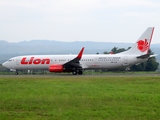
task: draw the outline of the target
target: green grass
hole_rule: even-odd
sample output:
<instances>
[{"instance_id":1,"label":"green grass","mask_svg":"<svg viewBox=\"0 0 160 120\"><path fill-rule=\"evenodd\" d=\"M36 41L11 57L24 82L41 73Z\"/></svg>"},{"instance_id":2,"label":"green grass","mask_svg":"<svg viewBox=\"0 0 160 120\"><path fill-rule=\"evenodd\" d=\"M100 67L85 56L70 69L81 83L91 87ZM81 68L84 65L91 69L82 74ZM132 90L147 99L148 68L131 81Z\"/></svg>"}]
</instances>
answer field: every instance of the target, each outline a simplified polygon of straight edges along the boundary
<instances>
[{"instance_id":1,"label":"green grass","mask_svg":"<svg viewBox=\"0 0 160 120\"><path fill-rule=\"evenodd\" d=\"M27 120L63 120L61 119L70 120L101 120L105 119L110 120L120 120L118 119L127 120L129 119L134 120L144 120L149 119L156 120L160 119L160 77L122 77L92 76L33 76L14 76L12 75L7 77L5 76L0 76L0 120L22 120L20 119Z\"/></svg>"}]
</instances>

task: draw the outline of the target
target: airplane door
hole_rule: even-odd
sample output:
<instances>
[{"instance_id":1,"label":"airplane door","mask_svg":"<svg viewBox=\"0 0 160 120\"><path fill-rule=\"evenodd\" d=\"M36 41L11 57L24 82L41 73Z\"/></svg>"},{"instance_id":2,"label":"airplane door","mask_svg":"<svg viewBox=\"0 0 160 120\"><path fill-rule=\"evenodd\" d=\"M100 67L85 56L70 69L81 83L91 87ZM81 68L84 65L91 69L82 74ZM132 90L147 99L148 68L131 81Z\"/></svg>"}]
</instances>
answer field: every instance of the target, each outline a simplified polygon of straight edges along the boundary
<instances>
[{"instance_id":1,"label":"airplane door","mask_svg":"<svg viewBox=\"0 0 160 120\"><path fill-rule=\"evenodd\" d=\"M123 66L128 66L129 65L128 58L126 55L123 60Z\"/></svg>"},{"instance_id":2,"label":"airplane door","mask_svg":"<svg viewBox=\"0 0 160 120\"><path fill-rule=\"evenodd\" d=\"M94 60L94 63L97 64L98 63L98 59L97 56Z\"/></svg>"},{"instance_id":3,"label":"airplane door","mask_svg":"<svg viewBox=\"0 0 160 120\"><path fill-rule=\"evenodd\" d=\"M20 58L18 56L16 59L16 65L19 65L20 63Z\"/></svg>"}]
</instances>

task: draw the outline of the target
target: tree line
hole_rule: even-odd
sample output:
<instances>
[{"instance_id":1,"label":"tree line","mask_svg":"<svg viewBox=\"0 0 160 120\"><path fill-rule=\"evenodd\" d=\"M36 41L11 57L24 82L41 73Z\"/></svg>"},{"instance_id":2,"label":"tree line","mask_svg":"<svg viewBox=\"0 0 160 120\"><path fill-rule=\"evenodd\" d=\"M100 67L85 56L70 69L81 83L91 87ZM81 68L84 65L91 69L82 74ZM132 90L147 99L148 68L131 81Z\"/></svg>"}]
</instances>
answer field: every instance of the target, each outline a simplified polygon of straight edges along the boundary
<instances>
[{"instance_id":1,"label":"tree line","mask_svg":"<svg viewBox=\"0 0 160 120\"><path fill-rule=\"evenodd\" d=\"M147 61L139 63L140 64L130 66L129 69L131 71L156 71L158 69L159 63L157 62L155 57L152 57L147 60ZM111 52L109 52L105 51L104 54L110 54L110 53L114 54L126 51L126 50L130 49L130 47L126 49L124 48L122 48L115 47L111 49ZM149 48L148 54L154 55L153 54L155 53L150 49ZM119 69L119 71L126 70L124 69Z\"/></svg>"}]
</instances>

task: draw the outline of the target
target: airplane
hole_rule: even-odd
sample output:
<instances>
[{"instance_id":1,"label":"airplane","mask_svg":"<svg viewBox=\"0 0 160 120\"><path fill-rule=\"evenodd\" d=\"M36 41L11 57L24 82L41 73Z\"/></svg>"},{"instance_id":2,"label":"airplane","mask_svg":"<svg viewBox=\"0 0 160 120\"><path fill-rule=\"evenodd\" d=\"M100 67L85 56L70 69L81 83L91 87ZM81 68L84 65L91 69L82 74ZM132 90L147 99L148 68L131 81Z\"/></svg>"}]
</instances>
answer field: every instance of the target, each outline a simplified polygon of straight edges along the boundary
<instances>
[{"instance_id":1,"label":"airplane","mask_svg":"<svg viewBox=\"0 0 160 120\"><path fill-rule=\"evenodd\" d=\"M82 75L84 70L93 69L91 70L98 69L104 69L111 70L118 69L124 67L126 67L143 62L147 60L151 57L153 57L156 55L152 55L148 53L152 39L153 34L154 30L154 27L148 27L133 46L128 50L120 53L114 54L87 54L83 55L84 49L84 47L81 49L78 55L34 55L20 56L14 57L3 63L2 65L12 71L15 71L15 74L18 75L18 71L23 70L48 70L51 72L59 73L60 72L72 72L73 75Z\"/></svg>"}]
</instances>

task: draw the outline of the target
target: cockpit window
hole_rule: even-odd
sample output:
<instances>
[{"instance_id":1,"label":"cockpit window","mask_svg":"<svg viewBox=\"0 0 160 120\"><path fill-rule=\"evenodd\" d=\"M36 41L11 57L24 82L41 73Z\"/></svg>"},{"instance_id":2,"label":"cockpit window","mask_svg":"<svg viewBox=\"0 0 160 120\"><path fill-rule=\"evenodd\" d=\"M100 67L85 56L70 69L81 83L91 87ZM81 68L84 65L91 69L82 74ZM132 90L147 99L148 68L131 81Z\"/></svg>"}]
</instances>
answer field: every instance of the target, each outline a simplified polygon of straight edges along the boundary
<instances>
[{"instance_id":1,"label":"cockpit window","mask_svg":"<svg viewBox=\"0 0 160 120\"><path fill-rule=\"evenodd\" d=\"M8 62L15 61L13 59L9 59Z\"/></svg>"}]
</instances>

